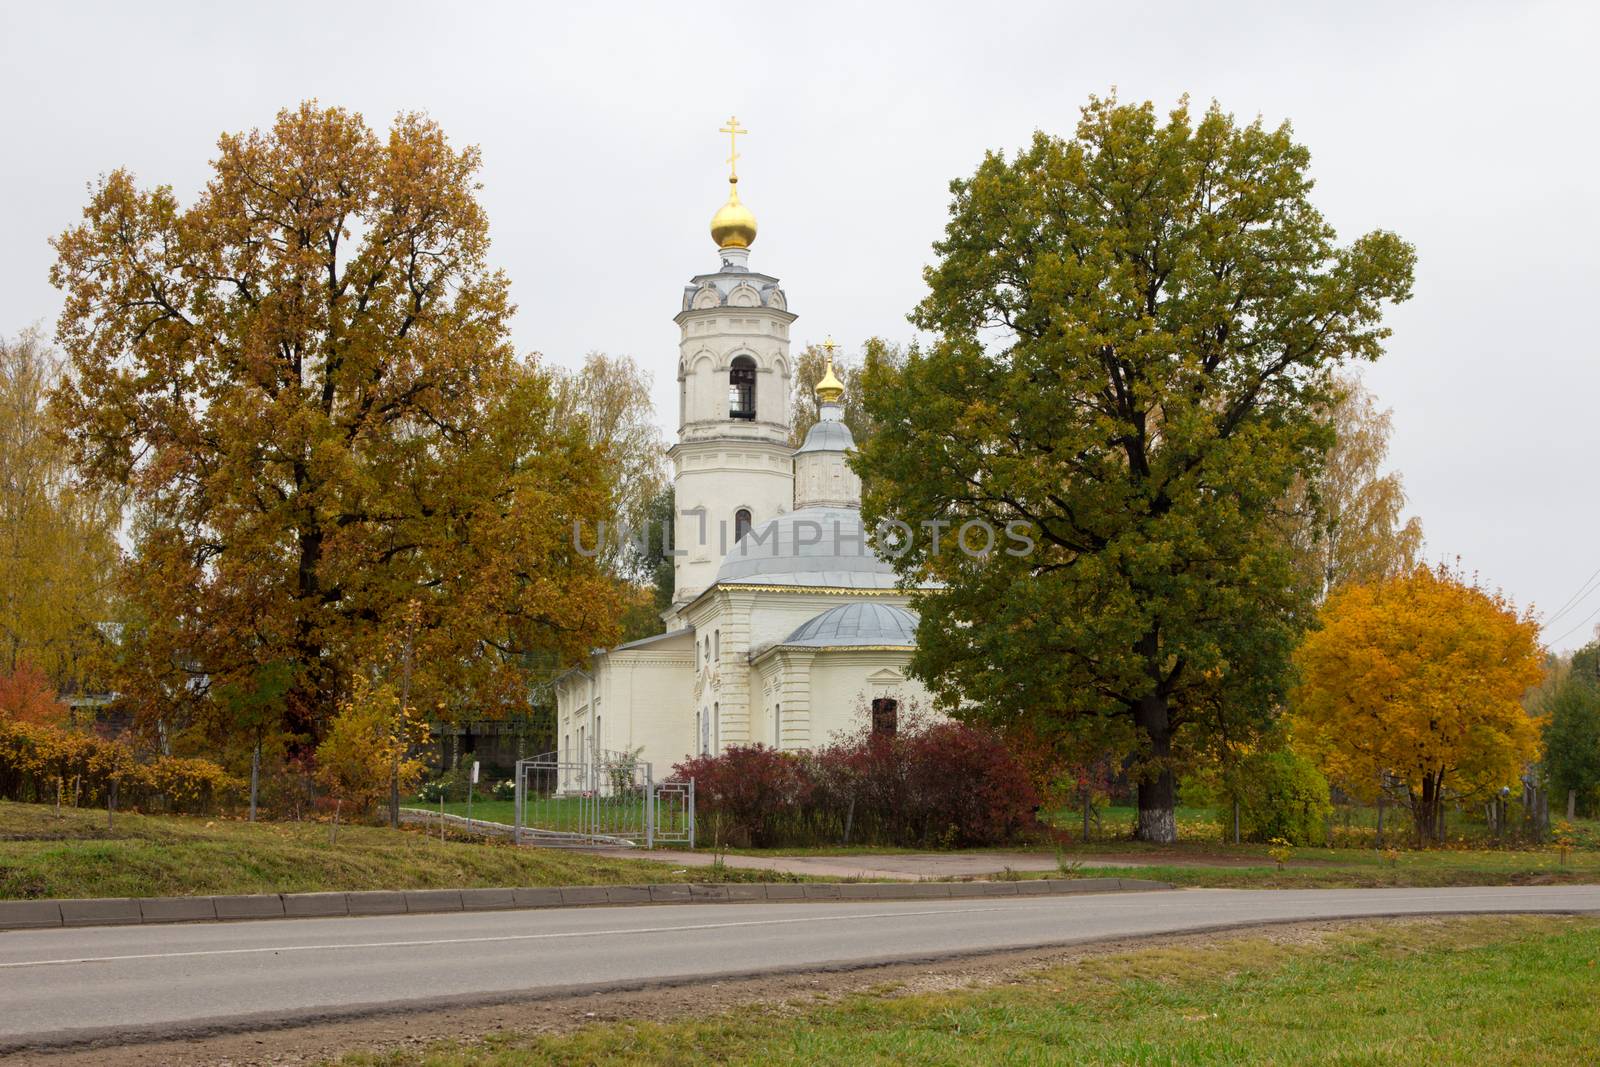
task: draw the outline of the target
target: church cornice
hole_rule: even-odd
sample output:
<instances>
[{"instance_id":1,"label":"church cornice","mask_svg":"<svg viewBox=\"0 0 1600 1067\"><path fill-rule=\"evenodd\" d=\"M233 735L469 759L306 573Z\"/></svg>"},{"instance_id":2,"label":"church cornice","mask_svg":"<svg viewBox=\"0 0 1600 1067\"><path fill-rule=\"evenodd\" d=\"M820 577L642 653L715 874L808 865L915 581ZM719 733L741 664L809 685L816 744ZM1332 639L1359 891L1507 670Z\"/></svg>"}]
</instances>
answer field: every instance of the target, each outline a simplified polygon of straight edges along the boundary
<instances>
[{"instance_id":1,"label":"church cornice","mask_svg":"<svg viewBox=\"0 0 1600 1067\"><path fill-rule=\"evenodd\" d=\"M689 321L735 314L740 316L765 315L785 324L792 324L800 316L796 313L766 305L746 306L724 305L703 308L686 308L674 316L674 322L681 326Z\"/></svg>"},{"instance_id":2,"label":"church cornice","mask_svg":"<svg viewBox=\"0 0 1600 1067\"><path fill-rule=\"evenodd\" d=\"M823 586L807 586L784 584L763 584L739 582L735 583L720 583L711 588L716 589L818 595L859 597L888 596L906 596L909 592L895 588L878 589L866 588Z\"/></svg>"}]
</instances>

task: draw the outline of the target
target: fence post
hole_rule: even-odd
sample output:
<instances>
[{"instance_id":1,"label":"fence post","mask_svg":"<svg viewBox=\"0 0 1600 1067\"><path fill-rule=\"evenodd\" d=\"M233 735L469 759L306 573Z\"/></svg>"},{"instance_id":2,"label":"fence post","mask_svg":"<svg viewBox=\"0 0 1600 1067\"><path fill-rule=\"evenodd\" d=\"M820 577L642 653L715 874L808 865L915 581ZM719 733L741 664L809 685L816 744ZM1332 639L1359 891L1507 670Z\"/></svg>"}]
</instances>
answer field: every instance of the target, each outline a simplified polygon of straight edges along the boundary
<instances>
[{"instance_id":1,"label":"fence post","mask_svg":"<svg viewBox=\"0 0 1600 1067\"><path fill-rule=\"evenodd\" d=\"M514 844L519 846L522 842L522 830L524 823L524 777L525 771L522 759L514 763Z\"/></svg>"},{"instance_id":2,"label":"fence post","mask_svg":"<svg viewBox=\"0 0 1600 1067\"><path fill-rule=\"evenodd\" d=\"M655 833L656 815L656 805L657 797L653 781L647 776L644 790L645 820L645 847L653 850Z\"/></svg>"},{"instance_id":3,"label":"fence post","mask_svg":"<svg viewBox=\"0 0 1600 1067\"><path fill-rule=\"evenodd\" d=\"M688 781L688 808L687 813L688 835L688 847L690 851L694 850L696 842L696 815L695 792L695 780L691 777Z\"/></svg>"}]
</instances>

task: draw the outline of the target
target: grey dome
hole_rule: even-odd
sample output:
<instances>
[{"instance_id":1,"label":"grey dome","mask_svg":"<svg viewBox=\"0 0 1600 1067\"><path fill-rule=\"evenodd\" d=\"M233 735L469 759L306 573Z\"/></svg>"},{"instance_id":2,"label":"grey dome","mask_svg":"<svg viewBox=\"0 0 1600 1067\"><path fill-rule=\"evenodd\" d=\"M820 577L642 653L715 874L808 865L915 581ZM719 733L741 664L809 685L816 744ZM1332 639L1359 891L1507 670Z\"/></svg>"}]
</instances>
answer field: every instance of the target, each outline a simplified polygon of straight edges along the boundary
<instances>
[{"instance_id":1,"label":"grey dome","mask_svg":"<svg viewBox=\"0 0 1600 1067\"><path fill-rule=\"evenodd\" d=\"M918 618L916 614L903 608L863 601L853 601L832 608L807 621L794 631L782 644L815 647L870 646L914 647Z\"/></svg>"},{"instance_id":2,"label":"grey dome","mask_svg":"<svg viewBox=\"0 0 1600 1067\"><path fill-rule=\"evenodd\" d=\"M796 450L795 455L821 451L832 451L841 452L854 450L855 446L850 429L843 422L825 419L817 422L810 428L800 448Z\"/></svg>"},{"instance_id":3,"label":"grey dome","mask_svg":"<svg viewBox=\"0 0 1600 1067\"><path fill-rule=\"evenodd\" d=\"M896 587L896 573L891 565L877 556L867 541L859 509L820 506L803 508L768 520L752 528L725 557L715 578L718 584L738 583L873 589L888 589Z\"/></svg>"}]
</instances>

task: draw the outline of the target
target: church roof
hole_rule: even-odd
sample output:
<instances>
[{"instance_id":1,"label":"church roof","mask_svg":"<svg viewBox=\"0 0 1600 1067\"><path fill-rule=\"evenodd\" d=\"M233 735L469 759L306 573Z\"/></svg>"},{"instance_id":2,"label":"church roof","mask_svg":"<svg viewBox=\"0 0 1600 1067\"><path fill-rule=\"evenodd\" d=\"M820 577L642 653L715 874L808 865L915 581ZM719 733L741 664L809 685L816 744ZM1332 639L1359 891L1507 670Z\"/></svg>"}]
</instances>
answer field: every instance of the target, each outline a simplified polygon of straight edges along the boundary
<instances>
[{"instance_id":1,"label":"church roof","mask_svg":"<svg viewBox=\"0 0 1600 1067\"><path fill-rule=\"evenodd\" d=\"M650 646L676 638L684 637L693 633L693 627L689 626L638 639L615 646L608 651L615 652Z\"/></svg>"},{"instance_id":2,"label":"church roof","mask_svg":"<svg viewBox=\"0 0 1600 1067\"><path fill-rule=\"evenodd\" d=\"M821 647L866 646L914 647L918 616L909 610L868 601L853 601L832 608L810 619L795 630L781 643L785 646Z\"/></svg>"},{"instance_id":3,"label":"church roof","mask_svg":"<svg viewBox=\"0 0 1600 1067\"><path fill-rule=\"evenodd\" d=\"M820 451L836 451L841 452L854 450L855 445L851 431L843 422L831 420L821 420L814 424L807 433L804 441L795 455Z\"/></svg>"},{"instance_id":4,"label":"church roof","mask_svg":"<svg viewBox=\"0 0 1600 1067\"><path fill-rule=\"evenodd\" d=\"M859 509L817 506L800 509L765 521L748 532L725 557L716 575L716 584L757 584L862 589L891 589L896 587L896 574L890 563L879 558L868 543Z\"/></svg>"}]
</instances>

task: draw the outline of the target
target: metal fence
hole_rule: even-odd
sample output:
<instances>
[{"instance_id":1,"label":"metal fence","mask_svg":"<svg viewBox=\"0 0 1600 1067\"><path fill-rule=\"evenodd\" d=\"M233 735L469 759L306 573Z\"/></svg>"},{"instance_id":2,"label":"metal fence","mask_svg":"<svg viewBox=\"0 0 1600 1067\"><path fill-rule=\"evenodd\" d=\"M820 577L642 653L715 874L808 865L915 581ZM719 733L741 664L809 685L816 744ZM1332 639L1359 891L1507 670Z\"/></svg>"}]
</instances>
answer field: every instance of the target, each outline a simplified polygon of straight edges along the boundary
<instances>
[{"instance_id":1,"label":"metal fence","mask_svg":"<svg viewBox=\"0 0 1600 1067\"><path fill-rule=\"evenodd\" d=\"M694 781L654 782L651 764L630 753L596 750L580 755L546 754L517 762L515 773L515 842L552 847L590 847L598 845L651 848L667 844L694 847Z\"/></svg>"}]
</instances>

